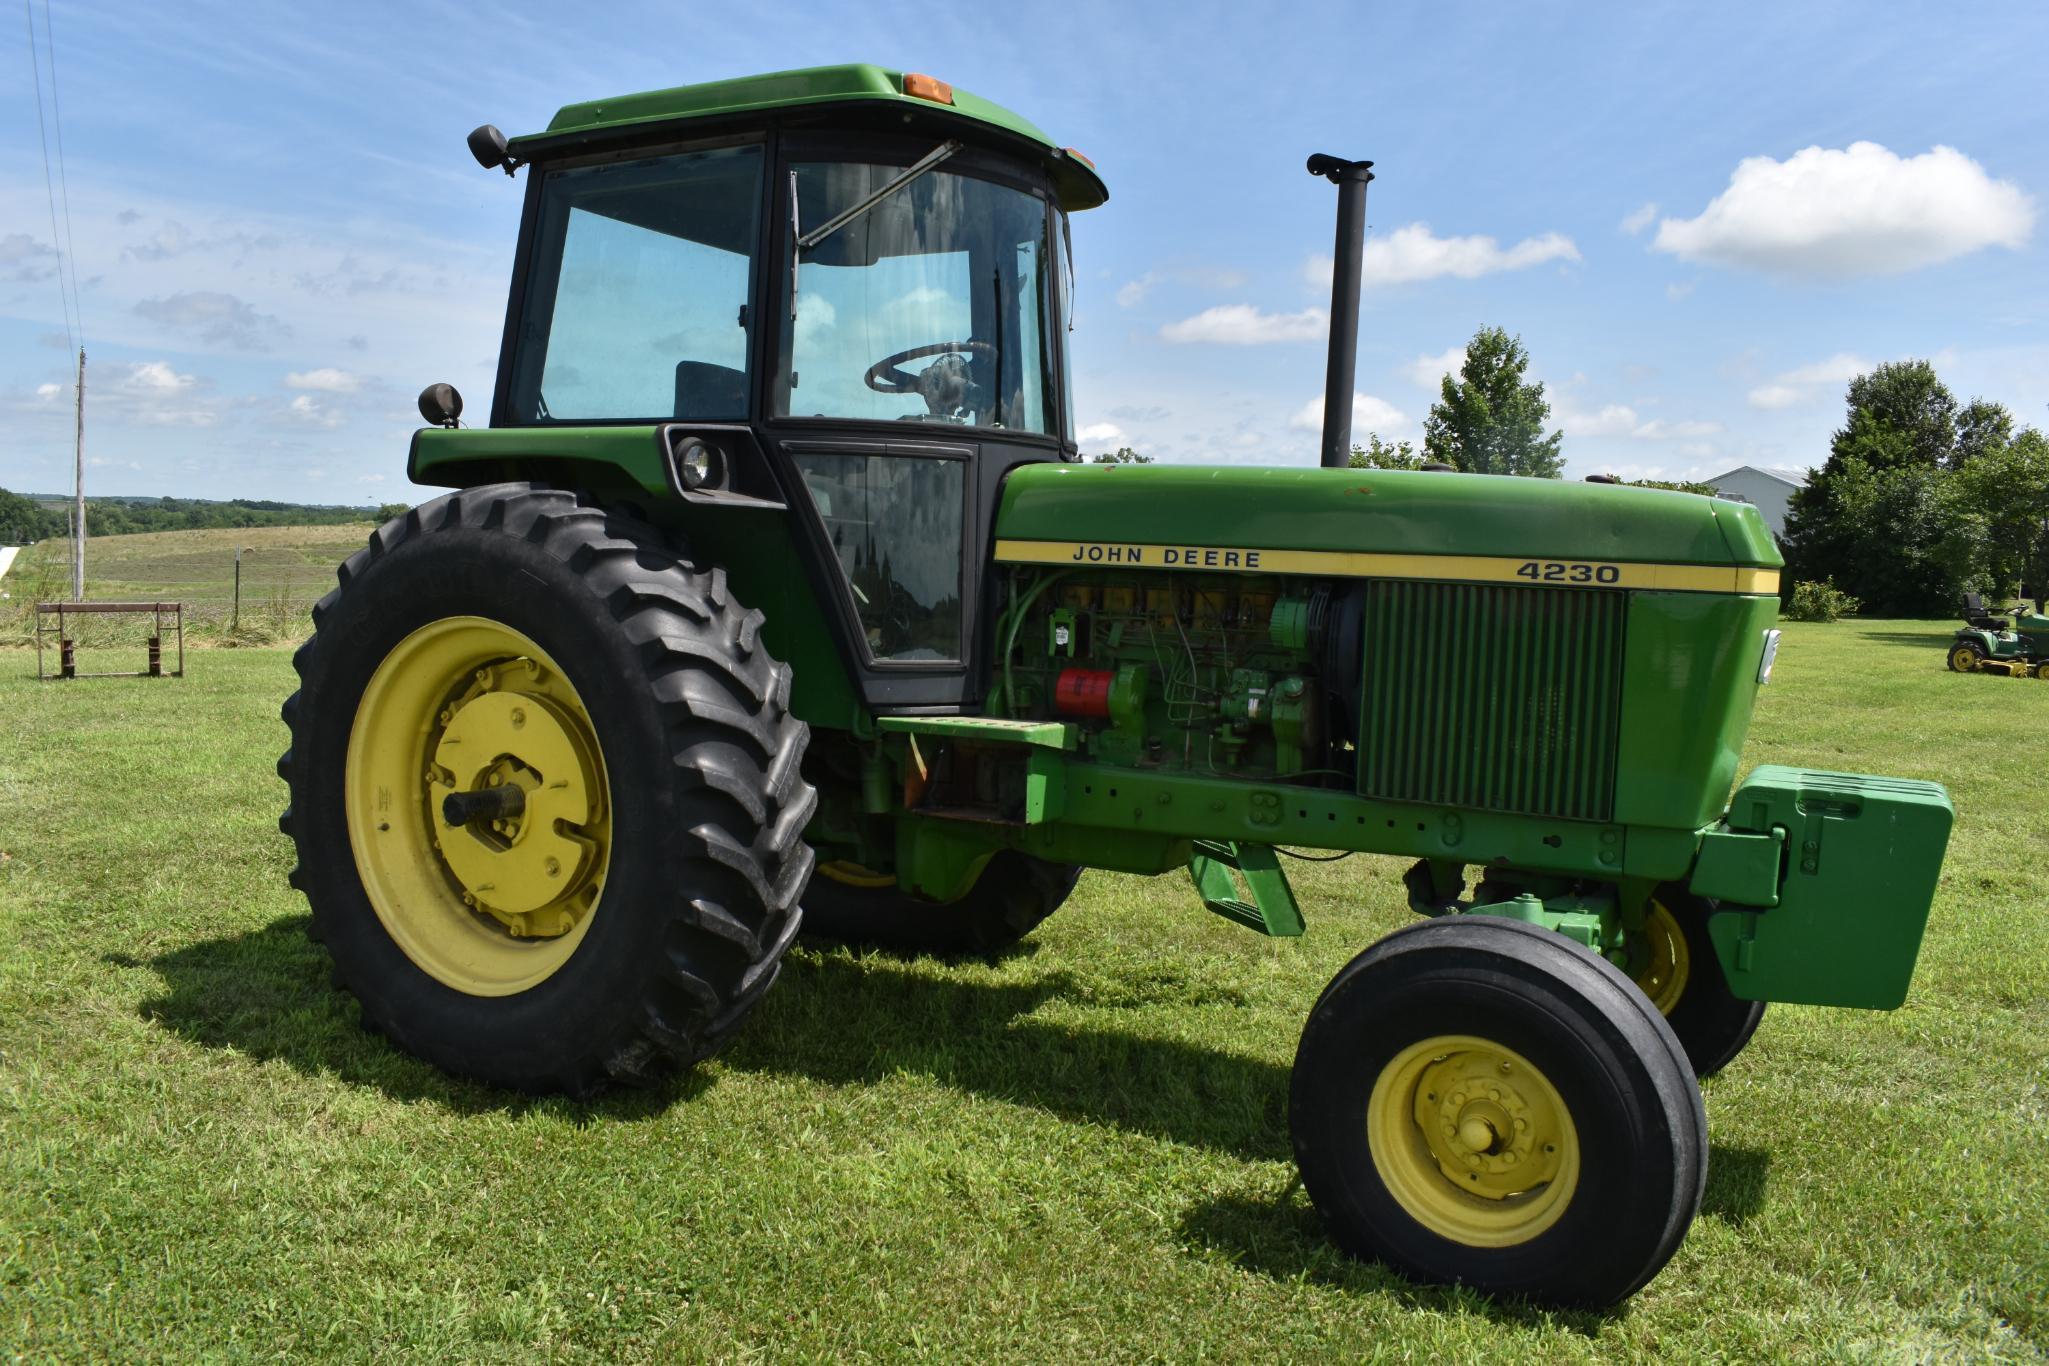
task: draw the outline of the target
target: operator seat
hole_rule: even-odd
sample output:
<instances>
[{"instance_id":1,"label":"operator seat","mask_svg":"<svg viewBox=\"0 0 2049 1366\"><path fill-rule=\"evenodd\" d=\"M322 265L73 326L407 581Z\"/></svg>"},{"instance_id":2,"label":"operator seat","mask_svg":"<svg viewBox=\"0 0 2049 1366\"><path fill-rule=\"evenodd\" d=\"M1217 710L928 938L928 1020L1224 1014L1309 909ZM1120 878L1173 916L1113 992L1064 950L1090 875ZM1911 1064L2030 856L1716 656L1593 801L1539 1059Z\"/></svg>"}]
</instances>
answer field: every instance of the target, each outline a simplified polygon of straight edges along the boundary
<instances>
[{"instance_id":1,"label":"operator seat","mask_svg":"<svg viewBox=\"0 0 2049 1366\"><path fill-rule=\"evenodd\" d=\"M1981 595L1976 592L1964 593L1964 618L1968 626L1978 629L2001 631L2009 629L2011 624L2007 619L1991 615L1984 606Z\"/></svg>"}]
</instances>

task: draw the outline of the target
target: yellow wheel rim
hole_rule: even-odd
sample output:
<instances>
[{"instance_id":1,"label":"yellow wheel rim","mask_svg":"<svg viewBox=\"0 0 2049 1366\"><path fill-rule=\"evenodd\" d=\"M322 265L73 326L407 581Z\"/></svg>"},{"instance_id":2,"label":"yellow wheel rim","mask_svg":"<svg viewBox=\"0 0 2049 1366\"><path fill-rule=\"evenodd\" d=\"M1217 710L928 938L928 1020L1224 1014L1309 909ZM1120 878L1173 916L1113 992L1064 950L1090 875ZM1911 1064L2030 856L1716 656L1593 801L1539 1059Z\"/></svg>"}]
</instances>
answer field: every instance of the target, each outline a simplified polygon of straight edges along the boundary
<instances>
[{"instance_id":1,"label":"yellow wheel rim","mask_svg":"<svg viewBox=\"0 0 2049 1366\"><path fill-rule=\"evenodd\" d=\"M1405 1212L1436 1235L1470 1247L1509 1247L1535 1238L1561 1218L1575 1191L1581 1163L1577 1135L1565 1104L1549 1080L1520 1054L1492 1041L1464 1034L1428 1038L1403 1050L1380 1071L1368 1103L1368 1148L1382 1183Z\"/></svg>"},{"instance_id":2,"label":"yellow wheel rim","mask_svg":"<svg viewBox=\"0 0 2049 1366\"><path fill-rule=\"evenodd\" d=\"M2049 661L2045 661L2037 665L2035 671L2035 677L2040 680L2049 681Z\"/></svg>"},{"instance_id":3,"label":"yellow wheel rim","mask_svg":"<svg viewBox=\"0 0 2049 1366\"><path fill-rule=\"evenodd\" d=\"M379 664L363 693L351 728L344 781L345 814L359 876L372 907L394 942L421 969L450 988L475 996L505 996L528 990L564 966L587 933L601 895L611 848L611 803L601 752L585 705L556 662L524 634L483 617L442 618L409 634ZM443 815L445 798L510 786L523 788L523 809L517 816L450 826Z\"/></svg>"},{"instance_id":4,"label":"yellow wheel rim","mask_svg":"<svg viewBox=\"0 0 2049 1366\"><path fill-rule=\"evenodd\" d=\"M894 874L877 872L851 860L837 860L817 865L815 871L833 882L856 888L883 888L896 886L898 879Z\"/></svg>"},{"instance_id":5,"label":"yellow wheel rim","mask_svg":"<svg viewBox=\"0 0 2049 1366\"><path fill-rule=\"evenodd\" d=\"M1950 659L1952 670L1962 672L1970 672L1974 670L1977 652L1966 646L1959 646L1951 652Z\"/></svg>"},{"instance_id":6,"label":"yellow wheel rim","mask_svg":"<svg viewBox=\"0 0 2049 1366\"><path fill-rule=\"evenodd\" d=\"M1646 915L1643 929L1644 965L1633 980L1662 1015L1669 1016L1684 995L1690 974L1690 955L1684 934L1673 913L1661 903L1653 900Z\"/></svg>"}]
</instances>

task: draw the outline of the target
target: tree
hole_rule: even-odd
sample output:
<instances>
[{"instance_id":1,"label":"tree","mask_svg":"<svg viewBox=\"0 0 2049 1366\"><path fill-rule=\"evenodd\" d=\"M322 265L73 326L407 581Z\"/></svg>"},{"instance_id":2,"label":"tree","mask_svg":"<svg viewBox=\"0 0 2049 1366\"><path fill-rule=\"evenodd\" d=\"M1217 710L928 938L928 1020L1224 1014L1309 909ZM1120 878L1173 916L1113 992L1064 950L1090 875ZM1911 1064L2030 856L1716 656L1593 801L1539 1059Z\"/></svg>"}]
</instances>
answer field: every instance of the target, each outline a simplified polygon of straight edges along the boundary
<instances>
[{"instance_id":1,"label":"tree","mask_svg":"<svg viewBox=\"0 0 2049 1366\"><path fill-rule=\"evenodd\" d=\"M1378 434L1368 433L1366 446L1354 444L1351 448L1348 463L1349 468L1362 468L1396 470L1419 470L1424 462L1424 456L1415 451L1413 443L1405 440L1397 443L1386 443Z\"/></svg>"},{"instance_id":2,"label":"tree","mask_svg":"<svg viewBox=\"0 0 2049 1366\"><path fill-rule=\"evenodd\" d=\"M1869 373L1856 376L1848 384L1846 425L1832 439L1830 465L1853 455L1875 469L1910 464L1931 468L1948 464L1957 444L1957 403L1927 360L1882 363Z\"/></svg>"},{"instance_id":3,"label":"tree","mask_svg":"<svg viewBox=\"0 0 2049 1366\"><path fill-rule=\"evenodd\" d=\"M1557 478L1562 473L1561 432L1542 432L1551 412L1541 382L1524 380L1529 359L1519 337L1511 337L1502 328L1482 327L1468 345L1459 377L1445 376L1441 384L1441 400L1433 406L1425 425L1424 455L1470 472Z\"/></svg>"},{"instance_id":4,"label":"tree","mask_svg":"<svg viewBox=\"0 0 2049 1366\"><path fill-rule=\"evenodd\" d=\"M1958 413L1956 421L1956 437L1949 461L1950 468L1962 468L1980 456L2005 448L2013 439L2013 415L2004 405L1981 398L1975 398Z\"/></svg>"},{"instance_id":5,"label":"tree","mask_svg":"<svg viewBox=\"0 0 2049 1366\"><path fill-rule=\"evenodd\" d=\"M1140 454L1128 447L1120 447L1113 453L1107 452L1098 454L1092 457L1090 463L1109 465L1124 464L1145 464L1154 463L1154 457Z\"/></svg>"},{"instance_id":6,"label":"tree","mask_svg":"<svg viewBox=\"0 0 2049 1366\"><path fill-rule=\"evenodd\" d=\"M67 519L61 514L34 502L22 495L0 488L0 545L20 544L68 534Z\"/></svg>"},{"instance_id":7,"label":"tree","mask_svg":"<svg viewBox=\"0 0 2049 1366\"><path fill-rule=\"evenodd\" d=\"M1959 519L1968 519L1979 540L1977 560L1987 587L2002 594L2024 583L2037 597L2049 589L2049 439L2030 427L1993 449L1959 464L1951 480Z\"/></svg>"}]
</instances>

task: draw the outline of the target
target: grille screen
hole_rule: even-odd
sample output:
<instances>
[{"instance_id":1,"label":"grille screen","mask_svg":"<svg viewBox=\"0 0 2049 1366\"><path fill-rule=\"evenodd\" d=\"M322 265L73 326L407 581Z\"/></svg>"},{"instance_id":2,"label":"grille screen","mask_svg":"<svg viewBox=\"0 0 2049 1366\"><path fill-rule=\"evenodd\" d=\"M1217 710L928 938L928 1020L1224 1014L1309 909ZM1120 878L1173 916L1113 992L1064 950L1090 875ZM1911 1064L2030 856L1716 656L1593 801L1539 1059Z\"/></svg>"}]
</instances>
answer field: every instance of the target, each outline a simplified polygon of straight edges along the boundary
<instances>
[{"instance_id":1,"label":"grille screen","mask_svg":"<svg viewBox=\"0 0 2049 1366\"><path fill-rule=\"evenodd\" d=\"M1615 591L1376 581L1368 586L1365 617L1360 777L1362 795L1574 819L1607 820L1612 816L1626 594Z\"/></svg>"}]
</instances>

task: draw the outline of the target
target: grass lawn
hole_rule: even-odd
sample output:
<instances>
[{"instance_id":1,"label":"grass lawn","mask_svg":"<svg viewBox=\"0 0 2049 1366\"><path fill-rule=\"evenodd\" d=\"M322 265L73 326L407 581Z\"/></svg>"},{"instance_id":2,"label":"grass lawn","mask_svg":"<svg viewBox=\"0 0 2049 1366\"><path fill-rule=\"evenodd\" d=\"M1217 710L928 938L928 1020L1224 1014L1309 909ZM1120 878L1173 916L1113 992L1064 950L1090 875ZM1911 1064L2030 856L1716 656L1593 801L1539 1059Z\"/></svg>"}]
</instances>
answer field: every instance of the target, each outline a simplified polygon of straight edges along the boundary
<instances>
[{"instance_id":1,"label":"grass lawn","mask_svg":"<svg viewBox=\"0 0 2049 1366\"><path fill-rule=\"evenodd\" d=\"M529 1101L452 1081L359 1032L354 1004L332 992L277 830L278 702L293 684L283 650L198 651L184 680L36 684L31 654L0 650L0 1354L78 1359L304 1354L591 1359L904 1356L943 1359L1514 1357L2040 1356L2049 1351L2049 789L2040 763L2049 685L1943 671L1941 623L1792 624L1745 758L1940 779L1952 786L1960 819L1910 1001L1889 1015L1774 1006L1749 1052L1706 1087L1712 1154L1705 1207L1676 1258L1644 1292L1612 1315L1561 1315L1405 1282L1332 1251L1292 1179L1284 1084L1302 1018L1323 983L1363 945L1408 921L1393 859L1293 866L1311 931L1301 941L1268 942L1200 912L1184 879L1087 875L1073 902L1006 961L949 965L803 948L727 1055L663 1089L591 1102Z\"/></svg>"}]
</instances>

